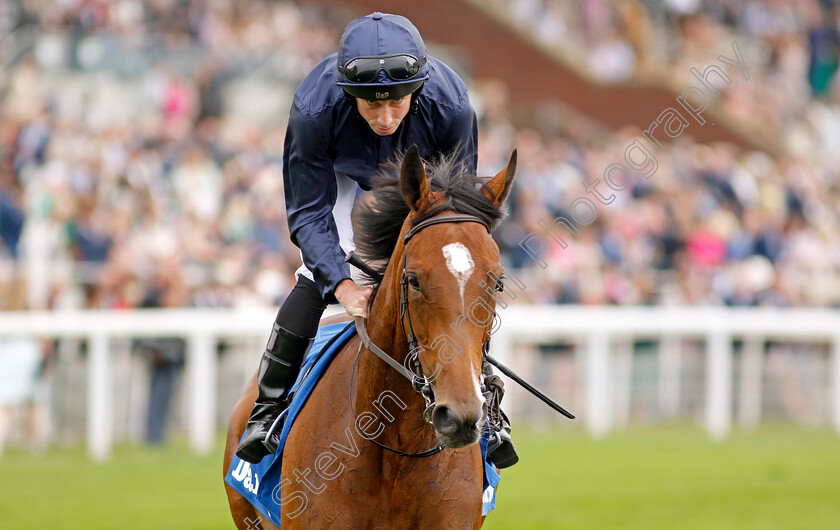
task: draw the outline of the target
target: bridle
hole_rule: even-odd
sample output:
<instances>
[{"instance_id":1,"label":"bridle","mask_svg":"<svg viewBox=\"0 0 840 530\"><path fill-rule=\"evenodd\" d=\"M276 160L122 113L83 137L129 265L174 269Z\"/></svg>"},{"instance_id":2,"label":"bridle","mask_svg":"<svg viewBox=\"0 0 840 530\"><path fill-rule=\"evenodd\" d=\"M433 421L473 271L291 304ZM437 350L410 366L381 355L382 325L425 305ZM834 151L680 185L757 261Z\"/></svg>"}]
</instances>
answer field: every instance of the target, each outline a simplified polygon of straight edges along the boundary
<instances>
[{"instance_id":1,"label":"bridle","mask_svg":"<svg viewBox=\"0 0 840 530\"><path fill-rule=\"evenodd\" d=\"M405 364L401 364L372 342L367 333L364 319L356 316L356 327L361 339L359 350L364 346L409 380L413 388L422 395L426 403L423 415L425 421L431 423L430 416L435 406L434 395L431 385L431 381L424 375L419 358L419 349L411 319L408 297L409 283L407 269L407 245L413 236L425 228L436 224L449 223L472 222L481 224L490 234L491 230L489 225L476 216L468 214L455 214L441 215L424 220L411 227L406 233L403 239L404 246L401 269L399 310L401 323L409 346L409 353L404 361L411 365L411 369L406 368ZM409 453L388 447L375 440L371 439L373 443L382 448L404 456L423 457L432 455L442 450L441 445L419 453Z\"/></svg>"}]
</instances>

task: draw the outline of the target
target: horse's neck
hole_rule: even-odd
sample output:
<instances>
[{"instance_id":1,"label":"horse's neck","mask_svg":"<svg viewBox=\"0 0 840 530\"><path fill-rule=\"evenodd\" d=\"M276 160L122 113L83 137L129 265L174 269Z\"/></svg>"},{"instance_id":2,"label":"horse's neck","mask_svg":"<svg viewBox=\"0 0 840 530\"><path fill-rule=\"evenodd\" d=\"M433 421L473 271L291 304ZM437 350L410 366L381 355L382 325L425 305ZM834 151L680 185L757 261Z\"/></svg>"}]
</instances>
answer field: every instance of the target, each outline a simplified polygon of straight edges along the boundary
<instances>
[{"instance_id":1,"label":"horse's neck","mask_svg":"<svg viewBox=\"0 0 840 530\"><path fill-rule=\"evenodd\" d=\"M434 431L422 418L425 402L421 395L413 389L408 379L364 347L359 360L358 383L354 397L355 411L374 411L386 427L381 435L374 438L381 443L405 451L419 451L427 449L434 444ZM399 282L395 272L389 269L371 308L367 331L372 342L402 364L408 353L408 347L399 317Z\"/></svg>"}]
</instances>

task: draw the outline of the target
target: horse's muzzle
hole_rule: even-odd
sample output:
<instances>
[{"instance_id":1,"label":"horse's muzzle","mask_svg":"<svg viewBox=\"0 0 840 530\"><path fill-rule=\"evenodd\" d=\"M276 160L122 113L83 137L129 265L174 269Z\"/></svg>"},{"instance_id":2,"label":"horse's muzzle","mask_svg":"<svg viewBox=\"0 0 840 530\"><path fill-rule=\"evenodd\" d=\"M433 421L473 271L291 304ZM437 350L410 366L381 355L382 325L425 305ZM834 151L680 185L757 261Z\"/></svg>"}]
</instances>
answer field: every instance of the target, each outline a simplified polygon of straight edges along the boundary
<instances>
[{"instance_id":1,"label":"horse's muzzle","mask_svg":"<svg viewBox=\"0 0 840 530\"><path fill-rule=\"evenodd\" d=\"M432 423L436 430L438 442L444 447L449 448L457 448L466 446L477 442L480 434L479 423L483 412L477 415L468 415L468 417L463 417L445 404L438 404L435 408L432 414Z\"/></svg>"}]
</instances>

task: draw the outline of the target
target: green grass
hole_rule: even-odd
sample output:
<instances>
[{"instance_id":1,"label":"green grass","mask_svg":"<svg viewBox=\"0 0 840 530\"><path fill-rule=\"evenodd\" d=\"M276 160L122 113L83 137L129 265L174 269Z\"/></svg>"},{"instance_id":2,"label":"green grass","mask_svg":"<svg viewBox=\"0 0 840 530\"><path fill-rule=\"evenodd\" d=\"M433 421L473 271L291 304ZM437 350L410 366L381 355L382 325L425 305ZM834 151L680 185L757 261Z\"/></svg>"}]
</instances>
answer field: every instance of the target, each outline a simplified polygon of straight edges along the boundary
<instances>
[{"instance_id":1,"label":"green grass","mask_svg":"<svg viewBox=\"0 0 840 530\"><path fill-rule=\"evenodd\" d=\"M151 530L224 529L233 528L221 479L221 449L212 457L195 457L183 446L167 449L154 449L135 446L118 446L110 462L93 463L87 459L84 449L55 449L39 457L8 451L0 461L0 529L13 530L58 528L67 529L138 529Z\"/></svg>"},{"instance_id":2,"label":"green grass","mask_svg":"<svg viewBox=\"0 0 840 530\"><path fill-rule=\"evenodd\" d=\"M749 434L736 434L724 443L709 442L698 429L681 428L621 433L603 441L591 441L580 433L554 432L516 432L515 440L523 461L504 472L497 498L497 509L489 515L485 529L551 528L661 528L670 529L767 528L840 529L840 438L830 432L772 428ZM213 457L201 458L190 455L181 444L170 449L156 450L132 446L118 447L112 460L101 465L88 462L82 449L54 449L39 457L10 449L0 460L0 529L56 528L77 529L232 529L220 477L221 447Z\"/></svg>"},{"instance_id":3,"label":"green grass","mask_svg":"<svg viewBox=\"0 0 840 530\"><path fill-rule=\"evenodd\" d=\"M840 440L834 433L768 429L752 434L737 434L721 444L710 441L699 431L681 429L623 433L604 441L594 442L579 436L548 434L526 437L521 445L526 464L512 467L504 473L497 496L497 510L488 517L486 528L607 528L720 529L727 528L840 529Z\"/></svg>"}]
</instances>

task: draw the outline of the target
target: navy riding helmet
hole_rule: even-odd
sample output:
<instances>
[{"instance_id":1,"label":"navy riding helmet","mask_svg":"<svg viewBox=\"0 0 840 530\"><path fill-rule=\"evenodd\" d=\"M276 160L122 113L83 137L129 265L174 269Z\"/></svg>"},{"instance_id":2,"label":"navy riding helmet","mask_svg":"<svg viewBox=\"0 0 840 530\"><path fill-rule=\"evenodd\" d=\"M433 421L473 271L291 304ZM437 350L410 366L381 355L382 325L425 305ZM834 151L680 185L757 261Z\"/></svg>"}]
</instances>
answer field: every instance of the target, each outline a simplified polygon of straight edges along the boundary
<instances>
[{"instance_id":1,"label":"navy riding helmet","mask_svg":"<svg viewBox=\"0 0 840 530\"><path fill-rule=\"evenodd\" d=\"M348 95L371 101L401 98L418 90L429 77L429 68L426 62L426 50L425 45L417 29L409 20L401 16L377 12L355 19L347 25L340 41L337 57L338 67L338 83Z\"/></svg>"}]
</instances>

